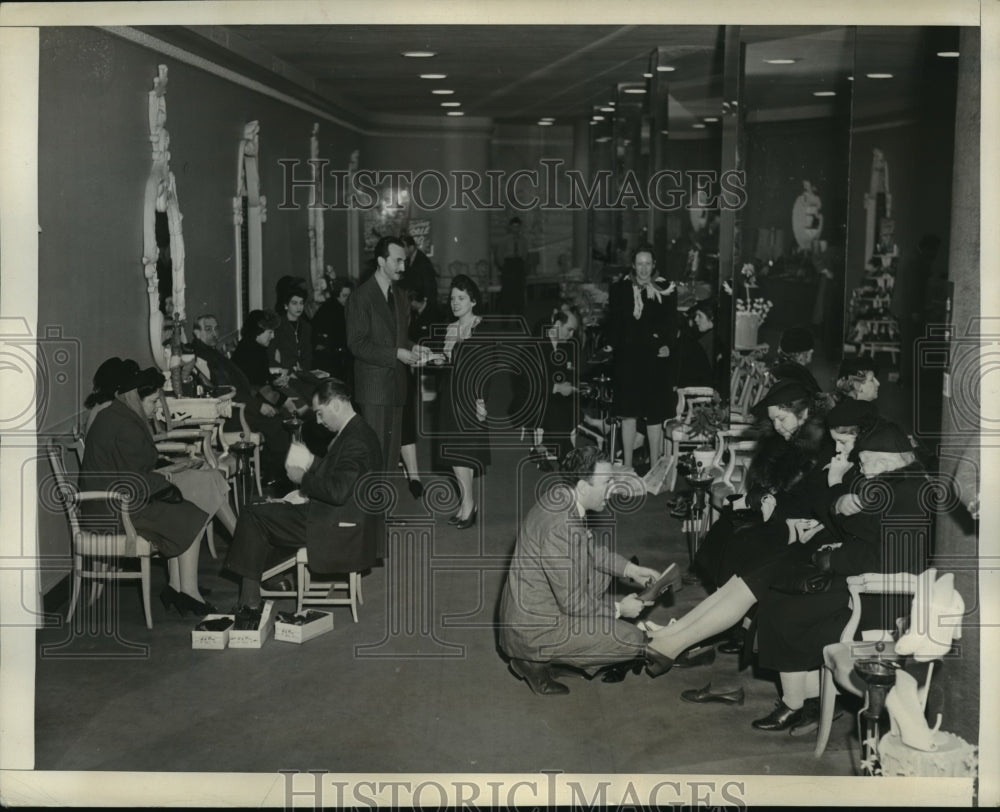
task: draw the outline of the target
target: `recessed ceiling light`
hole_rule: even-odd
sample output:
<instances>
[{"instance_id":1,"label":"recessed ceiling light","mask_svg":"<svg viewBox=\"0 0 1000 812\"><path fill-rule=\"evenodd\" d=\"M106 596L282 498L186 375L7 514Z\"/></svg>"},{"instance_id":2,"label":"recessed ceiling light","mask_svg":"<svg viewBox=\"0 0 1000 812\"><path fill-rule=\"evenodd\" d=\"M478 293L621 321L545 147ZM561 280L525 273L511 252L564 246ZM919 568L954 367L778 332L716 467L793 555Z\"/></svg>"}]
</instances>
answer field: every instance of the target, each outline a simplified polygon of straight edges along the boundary
<instances>
[{"instance_id":1,"label":"recessed ceiling light","mask_svg":"<svg viewBox=\"0 0 1000 812\"><path fill-rule=\"evenodd\" d=\"M442 102L441 105L443 107L460 107L462 102L453 101L448 102Z\"/></svg>"},{"instance_id":2,"label":"recessed ceiling light","mask_svg":"<svg viewBox=\"0 0 1000 812\"><path fill-rule=\"evenodd\" d=\"M660 130L660 133L664 135L669 135L669 130L663 129L664 130Z\"/></svg>"},{"instance_id":3,"label":"recessed ceiling light","mask_svg":"<svg viewBox=\"0 0 1000 812\"><path fill-rule=\"evenodd\" d=\"M433 74L430 73L426 74L420 74L420 79L431 80L440 80L448 77L444 74Z\"/></svg>"},{"instance_id":4,"label":"recessed ceiling light","mask_svg":"<svg viewBox=\"0 0 1000 812\"><path fill-rule=\"evenodd\" d=\"M647 93L644 88L626 88L623 93L638 95Z\"/></svg>"},{"instance_id":5,"label":"recessed ceiling light","mask_svg":"<svg viewBox=\"0 0 1000 812\"><path fill-rule=\"evenodd\" d=\"M768 64L775 65L787 65L794 64L799 60L795 58L774 58L772 59L764 59L763 61Z\"/></svg>"},{"instance_id":6,"label":"recessed ceiling light","mask_svg":"<svg viewBox=\"0 0 1000 812\"><path fill-rule=\"evenodd\" d=\"M606 106L605 107L601 107L598 109L602 112L613 113L614 111L614 107L610 107Z\"/></svg>"},{"instance_id":7,"label":"recessed ceiling light","mask_svg":"<svg viewBox=\"0 0 1000 812\"><path fill-rule=\"evenodd\" d=\"M700 129L706 128L706 125L703 123L694 123L692 126L693 128Z\"/></svg>"},{"instance_id":8,"label":"recessed ceiling light","mask_svg":"<svg viewBox=\"0 0 1000 812\"><path fill-rule=\"evenodd\" d=\"M541 120L537 122L539 126L552 126L553 122L551 121Z\"/></svg>"},{"instance_id":9,"label":"recessed ceiling light","mask_svg":"<svg viewBox=\"0 0 1000 812\"><path fill-rule=\"evenodd\" d=\"M705 122L712 123L718 122L720 120L716 117L705 117L704 120Z\"/></svg>"},{"instance_id":10,"label":"recessed ceiling light","mask_svg":"<svg viewBox=\"0 0 1000 812\"><path fill-rule=\"evenodd\" d=\"M611 140L611 136L602 136L595 139L596 143L605 143Z\"/></svg>"},{"instance_id":11,"label":"recessed ceiling light","mask_svg":"<svg viewBox=\"0 0 1000 812\"><path fill-rule=\"evenodd\" d=\"M592 126L596 125L598 122L594 120L592 120L588 123Z\"/></svg>"},{"instance_id":12,"label":"recessed ceiling light","mask_svg":"<svg viewBox=\"0 0 1000 812\"><path fill-rule=\"evenodd\" d=\"M817 97L832 97L836 95L836 91L816 91L812 94Z\"/></svg>"},{"instance_id":13,"label":"recessed ceiling light","mask_svg":"<svg viewBox=\"0 0 1000 812\"><path fill-rule=\"evenodd\" d=\"M854 79L853 75L851 75L847 77L848 82L849 81L854 81Z\"/></svg>"},{"instance_id":14,"label":"recessed ceiling light","mask_svg":"<svg viewBox=\"0 0 1000 812\"><path fill-rule=\"evenodd\" d=\"M647 72L643 74L643 78L648 79L652 78L654 74Z\"/></svg>"},{"instance_id":15,"label":"recessed ceiling light","mask_svg":"<svg viewBox=\"0 0 1000 812\"><path fill-rule=\"evenodd\" d=\"M942 51L935 54L939 57L946 58L957 58L960 56L960 52L956 51Z\"/></svg>"},{"instance_id":16,"label":"recessed ceiling light","mask_svg":"<svg viewBox=\"0 0 1000 812\"><path fill-rule=\"evenodd\" d=\"M616 102L612 100L606 103L613 108L616 104Z\"/></svg>"},{"instance_id":17,"label":"recessed ceiling light","mask_svg":"<svg viewBox=\"0 0 1000 812\"><path fill-rule=\"evenodd\" d=\"M874 79L889 79L893 78L893 74L889 73L866 73L867 78Z\"/></svg>"},{"instance_id":18,"label":"recessed ceiling light","mask_svg":"<svg viewBox=\"0 0 1000 812\"><path fill-rule=\"evenodd\" d=\"M462 111L453 111L453 110L447 112L447 116L454 116L452 117L460 116L464 116L464 112Z\"/></svg>"},{"instance_id":19,"label":"recessed ceiling light","mask_svg":"<svg viewBox=\"0 0 1000 812\"><path fill-rule=\"evenodd\" d=\"M656 69L659 72L672 72L676 70L675 66L665 65L658 65Z\"/></svg>"},{"instance_id":20,"label":"recessed ceiling light","mask_svg":"<svg viewBox=\"0 0 1000 812\"><path fill-rule=\"evenodd\" d=\"M453 95L455 91L450 89L435 89L430 92L435 95Z\"/></svg>"},{"instance_id":21,"label":"recessed ceiling light","mask_svg":"<svg viewBox=\"0 0 1000 812\"><path fill-rule=\"evenodd\" d=\"M602 115L595 115L591 117L593 121L604 121L605 119L606 118Z\"/></svg>"},{"instance_id":22,"label":"recessed ceiling light","mask_svg":"<svg viewBox=\"0 0 1000 812\"><path fill-rule=\"evenodd\" d=\"M409 58L430 58L436 56L438 52L424 51L417 51L406 51L401 53L402 56Z\"/></svg>"},{"instance_id":23,"label":"recessed ceiling light","mask_svg":"<svg viewBox=\"0 0 1000 812\"><path fill-rule=\"evenodd\" d=\"M552 117L540 117L540 121L550 122L554 122L556 118Z\"/></svg>"}]
</instances>

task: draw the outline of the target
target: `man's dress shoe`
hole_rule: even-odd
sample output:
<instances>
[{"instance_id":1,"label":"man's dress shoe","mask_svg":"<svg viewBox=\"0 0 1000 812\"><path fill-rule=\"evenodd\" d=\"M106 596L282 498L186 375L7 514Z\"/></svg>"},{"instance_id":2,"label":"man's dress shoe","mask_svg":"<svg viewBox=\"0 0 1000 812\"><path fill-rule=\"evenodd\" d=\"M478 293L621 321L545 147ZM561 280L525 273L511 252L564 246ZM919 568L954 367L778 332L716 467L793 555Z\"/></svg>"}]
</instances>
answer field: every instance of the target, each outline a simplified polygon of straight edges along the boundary
<instances>
[{"instance_id":1,"label":"man's dress shoe","mask_svg":"<svg viewBox=\"0 0 1000 812\"><path fill-rule=\"evenodd\" d=\"M549 671L547 664L516 659L511 659L509 666L514 675L526 681L531 690L538 695L560 695L569 693L569 688L565 685L554 680Z\"/></svg>"},{"instance_id":2,"label":"man's dress shoe","mask_svg":"<svg viewBox=\"0 0 1000 812\"><path fill-rule=\"evenodd\" d=\"M783 731L788 729L799 722L803 713L803 708L792 709L785 705L783 701L779 701L773 711L765 717L752 721L752 727L759 730L770 731Z\"/></svg>"},{"instance_id":3,"label":"man's dress shoe","mask_svg":"<svg viewBox=\"0 0 1000 812\"><path fill-rule=\"evenodd\" d=\"M693 703L715 703L744 705L745 695L743 687L735 690L724 692L715 692L711 691L711 682L702 688L685 690L681 694L682 700Z\"/></svg>"}]
</instances>

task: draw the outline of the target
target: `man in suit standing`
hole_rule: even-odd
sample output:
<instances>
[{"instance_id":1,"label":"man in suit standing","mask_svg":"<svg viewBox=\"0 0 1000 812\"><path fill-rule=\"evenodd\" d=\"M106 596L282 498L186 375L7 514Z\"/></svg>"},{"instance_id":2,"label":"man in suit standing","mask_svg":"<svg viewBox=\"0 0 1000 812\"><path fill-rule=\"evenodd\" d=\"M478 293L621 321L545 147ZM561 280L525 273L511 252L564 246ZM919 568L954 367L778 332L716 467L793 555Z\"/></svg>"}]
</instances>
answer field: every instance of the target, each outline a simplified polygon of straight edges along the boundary
<instances>
[{"instance_id":1,"label":"man in suit standing","mask_svg":"<svg viewBox=\"0 0 1000 812\"><path fill-rule=\"evenodd\" d=\"M633 593L616 604L610 589L614 576L643 584L660 576L657 571L632 563L600 542L586 525L586 512L603 510L612 478L612 464L593 446L572 450L562 462L565 483L556 485L530 510L519 531L500 605L499 647L509 656L512 673L525 680L536 695L568 694L569 688L553 679L551 667L557 663L589 671L612 664L635 661L648 656L645 631L618 618L638 616L645 604Z\"/></svg>"},{"instance_id":2,"label":"man in suit standing","mask_svg":"<svg viewBox=\"0 0 1000 812\"><path fill-rule=\"evenodd\" d=\"M400 240L403 244L406 257L404 273L400 285L408 291L419 294L418 298L434 304L438 302L437 277L433 265L428 257L417 245L413 237L407 234L401 236Z\"/></svg>"},{"instance_id":3,"label":"man in suit standing","mask_svg":"<svg viewBox=\"0 0 1000 812\"><path fill-rule=\"evenodd\" d=\"M359 497L359 483L366 475L383 469L379 438L352 407L350 390L341 381L331 378L322 382L316 390L312 403L318 422L336 434L322 458L315 458L302 443L293 442L286 470L288 475L308 501L303 504L277 502L248 505L240 515L225 566L242 577L238 614L254 613L261 605L260 579L267 566L271 547L307 547L310 568L317 572L352 572L367 569L376 563L384 534L381 518L366 509Z\"/></svg>"},{"instance_id":4,"label":"man in suit standing","mask_svg":"<svg viewBox=\"0 0 1000 812\"><path fill-rule=\"evenodd\" d=\"M401 240L394 237L382 237L376 245L374 254L377 265L375 272L347 301L347 336L348 346L355 359L355 398L361 414L382 442L383 462L387 471L394 471L399 459L402 421L407 392L407 367L420 365L430 359L431 351L413 345L408 336L410 307L407 294L396 286L404 269L405 253Z\"/></svg>"}]
</instances>

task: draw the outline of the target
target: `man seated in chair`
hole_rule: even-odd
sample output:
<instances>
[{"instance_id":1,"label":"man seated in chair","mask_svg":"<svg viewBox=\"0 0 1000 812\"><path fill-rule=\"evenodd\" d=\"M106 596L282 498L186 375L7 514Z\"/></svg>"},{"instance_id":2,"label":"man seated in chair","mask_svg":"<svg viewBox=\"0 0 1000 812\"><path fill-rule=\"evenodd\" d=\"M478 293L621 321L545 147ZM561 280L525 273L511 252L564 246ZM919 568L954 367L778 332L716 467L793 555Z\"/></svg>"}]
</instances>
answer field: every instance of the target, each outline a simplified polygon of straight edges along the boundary
<instances>
[{"instance_id":1,"label":"man seated in chair","mask_svg":"<svg viewBox=\"0 0 1000 812\"><path fill-rule=\"evenodd\" d=\"M250 382L245 373L219 349L219 327L217 318L210 313L198 317L194 322L192 347L197 358L204 362L210 383L215 387L232 387L235 391L234 402L244 404L246 421L251 431L262 435L264 441L261 451L262 476L266 480L283 479L283 464L289 448L290 436L283 426L278 411L262 398L254 396ZM226 422L224 429L228 432L238 432L243 429L236 414Z\"/></svg>"},{"instance_id":2,"label":"man seated in chair","mask_svg":"<svg viewBox=\"0 0 1000 812\"><path fill-rule=\"evenodd\" d=\"M501 601L499 639L514 674L525 680L535 694L551 695L568 693L569 688L553 679L552 666L558 664L582 669L589 674L600 667L621 663L640 663L646 652L646 634L641 628L617 618L638 616L644 605L633 593L616 604L609 589L614 575L641 584L660 576L657 571L631 563L596 540L586 524L586 512L603 510L612 474L612 465L594 446L571 450L562 463L564 482L553 486L530 511L521 526Z\"/></svg>"},{"instance_id":3,"label":"man seated in chair","mask_svg":"<svg viewBox=\"0 0 1000 812\"><path fill-rule=\"evenodd\" d=\"M318 422L336 434L323 457L315 458L302 443L293 442L286 467L289 478L299 485L299 493L309 501L301 504L280 501L249 505L240 515L225 567L243 577L236 620L258 619L261 601L260 580L267 566L272 547L307 548L310 569L318 573L360 572L376 563L383 524L381 516L365 508L360 496L361 481L368 474L382 469L381 442L375 433L353 408L349 388L339 380L331 378L319 384L311 401Z\"/></svg>"}]
</instances>

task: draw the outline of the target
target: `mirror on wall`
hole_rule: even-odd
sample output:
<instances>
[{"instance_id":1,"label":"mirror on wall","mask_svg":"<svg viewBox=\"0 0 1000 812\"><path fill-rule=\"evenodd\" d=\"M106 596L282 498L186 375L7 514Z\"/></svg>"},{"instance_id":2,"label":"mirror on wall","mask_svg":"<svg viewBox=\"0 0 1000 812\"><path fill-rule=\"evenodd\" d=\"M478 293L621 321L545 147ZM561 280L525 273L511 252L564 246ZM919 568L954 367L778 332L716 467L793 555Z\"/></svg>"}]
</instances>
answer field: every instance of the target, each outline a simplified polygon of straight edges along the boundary
<instances>
[{"instance_id":1,"label":"mirror on wall","mask_svg":"<svg viewBox=\"0 0 1000 812\"><path fill-rule=\"evenodd\" d=\"M855 29L847 27L774 28L745 27L740 30L743 44L742 77L738 107L740 119L740 168L745 172L747 201L739 216L739 250L734 277L735 312L734 347L738 352L766 344L773 358L784 331L800 327L794 350L813 344L815 354L807 365L822 389L828 389L840 360L850 168L852 77L854 69Z\"/></svg>"}]
</instances>

